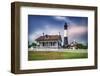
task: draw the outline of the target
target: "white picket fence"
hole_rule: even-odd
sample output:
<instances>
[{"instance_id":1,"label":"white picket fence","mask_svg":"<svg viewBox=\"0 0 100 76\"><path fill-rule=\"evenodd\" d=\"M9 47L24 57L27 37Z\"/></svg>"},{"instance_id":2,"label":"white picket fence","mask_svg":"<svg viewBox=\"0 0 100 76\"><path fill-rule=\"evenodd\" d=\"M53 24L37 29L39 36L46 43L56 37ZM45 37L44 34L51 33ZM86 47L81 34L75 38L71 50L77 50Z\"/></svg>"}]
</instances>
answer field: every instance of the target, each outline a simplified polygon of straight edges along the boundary
<instances>
[{"instance_id":1,"label":"white picket fence","mask_svg":"<svg viewBox=\"0 0 100 76\"><path fill-rule=\"evenodd\" d=\"M87 51L87 49L70 49L58 48L60 49L56 48L30 48L29 51L49 51L62 52L74 52L81 53L79 52L83 53L86 53Z\"/></svg>"}]
</instances>

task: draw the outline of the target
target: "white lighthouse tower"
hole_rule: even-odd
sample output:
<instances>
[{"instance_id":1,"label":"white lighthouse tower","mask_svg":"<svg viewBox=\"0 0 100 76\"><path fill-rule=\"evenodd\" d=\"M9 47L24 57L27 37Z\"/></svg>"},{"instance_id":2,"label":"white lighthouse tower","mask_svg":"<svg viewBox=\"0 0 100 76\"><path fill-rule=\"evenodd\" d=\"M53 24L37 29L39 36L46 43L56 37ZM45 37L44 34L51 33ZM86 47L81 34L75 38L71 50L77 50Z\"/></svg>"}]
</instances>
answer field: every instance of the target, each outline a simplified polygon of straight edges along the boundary
<instances>
[{"instance_id":1,"label":"white lighthouse tower","mask_svg":"<svg viewBox=\"0 0 100 76\"><path fill-rule=\"evenodd\" d=\"M68 45L68 24L66 22L64 25L64 47L67 47Z\"/></svg>"}]
</instances>

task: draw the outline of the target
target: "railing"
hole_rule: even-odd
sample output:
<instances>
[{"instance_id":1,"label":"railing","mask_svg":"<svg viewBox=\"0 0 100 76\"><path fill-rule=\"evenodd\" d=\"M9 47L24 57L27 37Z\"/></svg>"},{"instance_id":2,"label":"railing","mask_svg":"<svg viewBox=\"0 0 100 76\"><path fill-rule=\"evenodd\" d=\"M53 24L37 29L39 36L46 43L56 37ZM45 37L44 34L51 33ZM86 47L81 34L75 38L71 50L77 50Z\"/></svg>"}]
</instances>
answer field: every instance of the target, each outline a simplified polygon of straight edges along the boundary
<instances>
[{"instance_id":1,"label":"railing","mask_svg":"<svg viewBox=\"0 0 100 76\"><path fill-rule=\"evenodd\" d=\"M58 48L32 48L34 49L29 49L29 51L51 51L64 52L75 52L80 53L80 52L84 53L88 51L87 49L70 49Z\"/></svg>"}]
</instances>

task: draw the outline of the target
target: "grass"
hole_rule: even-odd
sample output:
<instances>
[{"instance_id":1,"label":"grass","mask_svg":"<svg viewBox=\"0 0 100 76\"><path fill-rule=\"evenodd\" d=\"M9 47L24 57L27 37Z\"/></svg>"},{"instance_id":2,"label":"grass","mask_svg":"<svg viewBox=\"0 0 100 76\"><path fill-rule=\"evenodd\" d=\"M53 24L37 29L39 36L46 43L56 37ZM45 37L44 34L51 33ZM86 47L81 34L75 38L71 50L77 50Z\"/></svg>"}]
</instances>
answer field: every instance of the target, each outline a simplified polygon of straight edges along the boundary
<instances>
[{"instance_id":1,"label":"grass","mask_svg":"<svg viewBox=\"0 0 100 76\"><path fill-rule=\"evenodd\" d=\"M73 59L86 58L88 57L88 53L86 52L73 52L75 51L71 52L59 52L55 51L57 52L51 51L53 52L49 51L28 51L28 60L48 60L61 59ZM81 51L81 50L80 49L80 51Z\"/></svg>"}]
</instances>

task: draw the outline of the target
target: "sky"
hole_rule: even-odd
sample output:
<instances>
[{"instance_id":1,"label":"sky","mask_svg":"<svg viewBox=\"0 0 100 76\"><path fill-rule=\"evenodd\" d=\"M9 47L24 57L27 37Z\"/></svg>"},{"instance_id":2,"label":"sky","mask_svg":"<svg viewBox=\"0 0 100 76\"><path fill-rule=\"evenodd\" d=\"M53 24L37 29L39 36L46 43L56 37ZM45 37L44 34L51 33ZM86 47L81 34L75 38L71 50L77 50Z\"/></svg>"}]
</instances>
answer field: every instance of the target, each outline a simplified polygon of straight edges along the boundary
<instances>
[{"instance_id":1,"label":"sky","mask_svg":"<svg viewBox=\"0 0 100 76\"><path fill-rule=\"evenodd\" d=\"M30 43L34 42L37 37L38 39L38 37L43 35L43 32L46 36L46 34L51 35L59 35L59 31L60 33L63 41L64 35L64 27L65 21L68 25L68 42L70 43L75 40L76 41L80 43L87 44L88 42L88 18L86 17L82 17L66 16L53 16L37 15L28 15L28 40ZM63 42L62 43L63 45Z\"/></svg>"}]
</instances>

